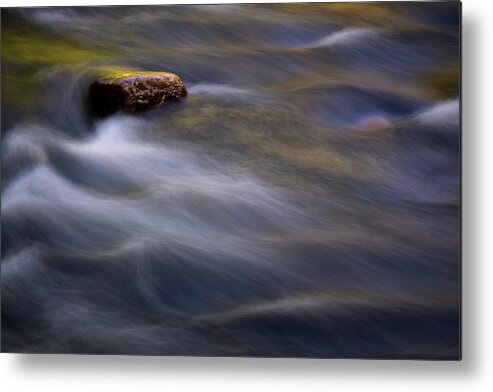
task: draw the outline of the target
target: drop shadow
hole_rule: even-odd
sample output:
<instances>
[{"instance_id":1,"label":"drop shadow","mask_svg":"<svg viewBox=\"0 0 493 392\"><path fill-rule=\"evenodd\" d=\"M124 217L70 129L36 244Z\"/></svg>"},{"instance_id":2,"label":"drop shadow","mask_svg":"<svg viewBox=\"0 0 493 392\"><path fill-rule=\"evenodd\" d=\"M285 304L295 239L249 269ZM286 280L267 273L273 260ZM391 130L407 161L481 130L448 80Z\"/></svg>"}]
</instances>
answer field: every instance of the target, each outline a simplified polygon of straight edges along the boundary
<instances>
[{"instance_id":1,"label":"drop shadow","mask_svg":"<svg viewBox=\"0 0 493 392\"><path fill-rule=\"evenodd\" d=\"M480 73L479 66L480 62L479 33L478 28L479 22L469 17L464 17L462 25L462 76L461 93L462 103L461 108L462 130L461 140L462 162L461 174L462 190L462 204L461 208L462 224L462 304L461 308L462 320L462 352L464 368L471 372L476 369L479 355L479 302L480 292L478 284L479 243L480 199L480 179L478 173L480 173L480 157L478 153L481 142L479 138L479 109Z\"/></svg>"}]
</instances>

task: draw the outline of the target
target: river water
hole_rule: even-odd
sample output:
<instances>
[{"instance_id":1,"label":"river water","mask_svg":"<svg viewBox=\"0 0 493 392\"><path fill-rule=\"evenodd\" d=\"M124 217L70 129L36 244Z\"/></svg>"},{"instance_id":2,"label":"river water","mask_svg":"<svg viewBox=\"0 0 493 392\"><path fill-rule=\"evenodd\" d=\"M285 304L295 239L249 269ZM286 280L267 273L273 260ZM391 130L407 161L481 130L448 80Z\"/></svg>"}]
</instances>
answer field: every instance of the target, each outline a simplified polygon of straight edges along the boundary
<instances>
[{"instance_id":1,"label":"river water","mask_svg":"<svg viewBox=\"0 0 493 392\"><path fill-rule=\"evenodd\" d=\"M44 8L2 10L2 350L26 352L178 355L352 357L456 359L459 355L460 249L459 3L403 3L395 3ZM89 117L85 98L96 68L112 66L179 73L190 93L183 102L135 116L119 113L98 121Z\"/></svg>"}]
</instances>

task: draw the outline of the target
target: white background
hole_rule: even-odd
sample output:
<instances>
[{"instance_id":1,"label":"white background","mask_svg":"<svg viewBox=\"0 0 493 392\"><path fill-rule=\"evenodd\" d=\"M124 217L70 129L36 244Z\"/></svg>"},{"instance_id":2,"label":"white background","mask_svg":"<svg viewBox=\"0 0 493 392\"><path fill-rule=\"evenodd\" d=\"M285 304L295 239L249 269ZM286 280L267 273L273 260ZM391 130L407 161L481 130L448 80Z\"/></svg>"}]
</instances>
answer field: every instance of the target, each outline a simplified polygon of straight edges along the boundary
<instances>
[{"instance_id":1,"label":"white background","mask_svg":"<svg viewBox=\"0 0 493 392\"><path fill-rule=\"evenodd\" d=\"M463 0L463 360L459 362L340 360L196 358L138 357L101 357L66 355L26 355L0 354L0 389L7 391L78 391L91 392L102 391L135 392L161 390L168 391L291 391L304 392L319 391L414 391L468 391L493 391L493 365L492 361L493 341L493 319L492 315L493 285L493 261L492 257L493 232L487 232L493 221L493 186L490 180L493 176L493 131L489 129L493 115L492 86L493 64L493 0ZM139 1L60 0L30 1L2 1L1 6L135 4ZM143 4L174 2L145 0ZM207 3L207 1L175 1L179 3Z\"/></svg>"}]
</instances>

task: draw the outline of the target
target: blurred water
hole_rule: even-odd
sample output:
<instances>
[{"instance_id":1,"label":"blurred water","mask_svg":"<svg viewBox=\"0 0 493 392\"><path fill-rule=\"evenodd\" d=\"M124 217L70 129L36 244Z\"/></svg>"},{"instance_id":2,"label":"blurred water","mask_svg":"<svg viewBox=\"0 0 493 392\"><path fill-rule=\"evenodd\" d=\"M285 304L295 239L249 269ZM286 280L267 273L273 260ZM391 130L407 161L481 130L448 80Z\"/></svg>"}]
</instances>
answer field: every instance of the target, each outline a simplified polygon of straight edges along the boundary
<instances>
[{"instance_id":1,"label":"blurred water","mask_svg":"<svg viewBox=\"0 0 493 392\"><path fill-rule=\"evenodd\" d=\"M190 355L431 358L455 359L459 356L460 252L459 2L394 3L43 8L2 10L2 347L3 351ZM188 86L189 96L180 103L133 117L119 113L99 121L89 119L85 96L97 68L108 65L177 72Z\"/></svg>"}]
</instances>

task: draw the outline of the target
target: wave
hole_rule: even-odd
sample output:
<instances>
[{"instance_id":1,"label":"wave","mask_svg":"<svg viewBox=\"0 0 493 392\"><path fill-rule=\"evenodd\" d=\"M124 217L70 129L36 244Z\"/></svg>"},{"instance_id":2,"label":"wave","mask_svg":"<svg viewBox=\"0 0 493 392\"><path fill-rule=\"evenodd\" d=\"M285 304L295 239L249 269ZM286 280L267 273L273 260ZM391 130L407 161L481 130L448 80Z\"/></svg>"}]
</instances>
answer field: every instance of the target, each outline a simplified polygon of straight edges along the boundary
<instances>
[{"instance_id":1,"label":"wave","mask_svg":"<svg viewBox=\"0 0 493 392\"><path fill-rule=\"evenodd\" d=\"M253 230L289 227L290 220L302 214L286 202L280 192L241 172L222 168L219 162L163 146L155 146L138 139L137 131L146 125L144 121L123 116L110 119L100 124L94 136L82 141L53 140L48 137L35 147L28 138L17 136L6 140L7 160L12 163L24 155L31 157L32 169L22 173L5 189L2 200L2 214L9 234L37 226L40 233L52 233L44 239L62 246L69 244L85 247L92 241L109 243L126 233L146 233L156 236L170 235L179 237L188 235L193 243L204 236L202 243L209 239L210 233L227 231L223 235ZM23 139L29 142L23 150L19 146ZM73 237L80 234L84 240Z\"/></svg>"},{"instance_id":2,"label":"wave","mask_svg":"<svg viewBox=\"0 0 493 392\"><path fill-rule=\"evenodd\" d=\"M191 86L188 90L191 95L207 95L233 97L249 97L254 96L259 94L249 89L236 87L228 85L218 84L203 83L199 83Z\"/></svg>"},{"instance_id":3,"label":"wave","mask_svg":"<svg viewBox=\"0 0 493 392\"><path fill-rule=\"evenodd\" d=\"M334 32L324 37L318 39L304 46L306 48L314 48L327 47L337 45L348 45L356 41L359 41L366 38L375 36L379 33L376 30L364 28L344 28L344 29Z\"/></svg>"},{"instance_id":4,"label":"wave","mask_svg":"<svg viewBox=\"0 0 493 392\"><path fill-rule=\"evenodd\" d=\"M438 126L452 128L459 126L460 105L459 100L455 99L456 100L448 100L439 102L423 111L420 112L415 115L415 119L420 122L426 125Z\"/></svg>"}]
</instances>

